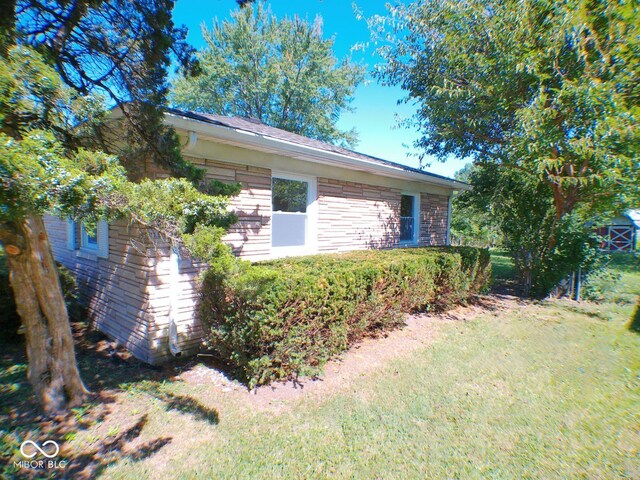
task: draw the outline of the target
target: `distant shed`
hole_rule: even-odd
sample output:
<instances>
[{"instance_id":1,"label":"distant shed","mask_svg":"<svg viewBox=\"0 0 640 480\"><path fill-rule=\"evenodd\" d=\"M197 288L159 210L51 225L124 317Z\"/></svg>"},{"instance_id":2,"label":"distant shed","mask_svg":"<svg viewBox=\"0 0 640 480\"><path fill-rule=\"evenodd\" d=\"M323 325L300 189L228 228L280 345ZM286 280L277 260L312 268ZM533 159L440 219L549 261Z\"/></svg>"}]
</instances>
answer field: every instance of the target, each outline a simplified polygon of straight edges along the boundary
<instances>
[{"instance_id":1,"label":"distant shed","mask_svg":"<svg viewBox=\"0 0 640 480\"><path fill-rule=\"evenodd\" d=\"M640 230L640 210L628 210L621 215L611 220L609 224L602 226L597 229L597 233L603 238L602 249L610 251L634 251L637 246L638 233Z\"/></svg>"}]
</instances>

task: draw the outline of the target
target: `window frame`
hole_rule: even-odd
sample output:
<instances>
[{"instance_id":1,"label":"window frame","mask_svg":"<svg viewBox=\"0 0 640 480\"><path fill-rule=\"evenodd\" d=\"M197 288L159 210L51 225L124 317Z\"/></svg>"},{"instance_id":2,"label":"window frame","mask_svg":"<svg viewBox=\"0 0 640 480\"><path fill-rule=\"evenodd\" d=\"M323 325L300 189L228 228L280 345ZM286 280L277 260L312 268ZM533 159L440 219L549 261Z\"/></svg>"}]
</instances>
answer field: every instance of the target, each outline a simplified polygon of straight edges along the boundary
<instances>
[{"instance_id":1,"label":"window frame","mask_svg":"<svg viewBox=\"0 0 640 480\"><path fill-rule=\"evenodd\" d=\"M95 243L89 242L89 239L92 238L88 233L85 228L85 224L81 224L81 241L80 248L92 252L97 253L99 249L99 243L100 241L98 236L97 225L96 228L95 235L93 238L95 238Z\"/></svg>"},{"instance_id":2,"label":"window frame","mask_svg":"<svg viewBox=\"0 0 640 480\"><path fill-rule=\"evenodd\" d=\"M400 246L411 246L419 244L420 218L420 205L421 197L420 193L412 192L401 192L399 215L399 220L401 224L401 205L403 196L413 197L412 219L413 217L413 234L411 240L404 240L400 239L401 233L401 228L400 230L398 239Z\"/></svg>"},{"instance_id":3,"label":"window frame","mask_svg":"<svg viewBox=\"0 0 640 480\"><path fill-rule=\"evenodd\" d=\"M96 260L99 258L107 259L109 255L109 225L106 220L99 220L96 226L96 232L95 236L96 240L95 244L88 241L89 236L82 223L78 222L68 219L67 222L67 249L75 251L76 256L89 260ZM78 231L75 227L80 223L79 236L79 242L77 242L78 236Z\"/></svg>"},{"instance_id":4,"label":"window frame","mask_svg":"<svg viewBox=\"0 0 640 480\"><path fill-rule=\"evenodd\" d=\"M270 250L272 258L310 254L317 252L317 177L283 171L272 171L271 178L272 180L271 185L270 212L271 216L270 227ZM305 244L300 246L273 246L273 214L278 212L273 210L273 178L287 180L307 182L307 194L306 217Z\"/></svg>"}]
</instances>

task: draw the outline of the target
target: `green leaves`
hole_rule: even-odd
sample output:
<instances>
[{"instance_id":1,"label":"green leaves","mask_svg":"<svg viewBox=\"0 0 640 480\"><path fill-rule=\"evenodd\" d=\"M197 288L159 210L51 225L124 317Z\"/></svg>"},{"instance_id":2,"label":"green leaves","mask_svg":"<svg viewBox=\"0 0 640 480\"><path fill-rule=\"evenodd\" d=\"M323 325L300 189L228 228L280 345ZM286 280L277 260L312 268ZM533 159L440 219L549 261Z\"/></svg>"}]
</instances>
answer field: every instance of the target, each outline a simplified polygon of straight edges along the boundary
<instances>
[{"instance_id":1,"label":"green leaves","mask_svg":"<svg viewBox=\"0 0 640 480\"><path fill-rule=\"evenodd\" d=\"M364 336L379 334L402 324L404 313L444 307L465 301L469 294L483 290L490 277L489 251L463 247L459 248L398 249L390 251L366 251L343 254L292 258L254 264L243 264L232 270L211 269L206 273L203 281L200 315L210 330L210 344L251 386L303 375L317 374L324 363L332 356L343 351Z\"/></svg>"},{"instance_id":2,"label":"green leaves","mask_svg":"<svg viewBox=\"0 0 640 480\"><path fill-rule=\"evenodd\" d=\"M416 145L443 159L452 154L516 168L534 175L554 189L554 205L560 217L582 203L598 213L621 208L621 200L640 201L638 116L639 97L638 66L640 54L637 16L639 12L627 2L591 2L576 0L565 3L546 1L531 2L459 1L458 0L416 2L391 8L393 43L380 51L387 62L376 76L385 83L400 85L408 91L407 101L416 101L418 106L415 123L424 133ZM381 23L370 21L373 31Z\"/></svg>"},{"instance_id":3,"label":"green leaves","mask_svg":"<svg viewBox=\"0 0 640 480\"><path fill-rule=\"evenodd\" d=\"M526 288L543 295L564 275L588 260L591 241L585 224L599 214L619 212L640 202L640 82L637 75L640 60L639 9L633 2L571 0L567 2L539 1L532 2L481 0L431 0L390 7L386 31L392 30L392 41L380 50L386 62L376 76L387 84L401 85L408 93L406 101L416 102L418 110L413 122L424 134L415 145L445 161L449 155L472 159L477 169L471 179L475 191L463 194L457 203L472 205L499 226L508 247L514 255ZM470 232L472 225L454 221L453 227ZM370 19L371 30L377 33L383 21Z\"/></svg>"},{"instance_id":4,"label":"green leaves","mask_svg":"<svg viewBox=\"0 0 640 480\"><path fill-rule=\"evenodd\" d=\"M81 113L88 114L87 123L97 119L89 107L99 104L95 99L80 97L62 83L56 72L34 50L24 47L14 47L0 69L0 111L4 115L0 123L0 223L18 222L24 216L49 214L81 221L91 230L99 219L127 218L153 229L163 239L175 244L187 243L202 260L212 260L218 256L228 261L231 252L221 242L222 235L238 218L228 210L228 197L239 192L239 184L227 185L213 182L204 189L213 194L202 193L186 179L144 180L139 183L130 182L124 169L116 157L63 142L71 129L70 124L83 118ZM81 124L73 129L81 132L85 126Z\"/></svg>"},{"instance_id":5,"label":"green leaves","mask_svg":"<svg viewBox=\"0 0 640 480\"><path fill-rule=\"evenodd\" d=\"M356 140L355 131L342 132L335 126L341 111L347 110L356 86L364 79L364 68L353 64L346 60L339 62L332 53L333 39L322 39L321 18L312 23L296 18L279 20L259 3L256 7L247 7L232 14L232 21L215 22L211 30L203 27L203 35L208 46L199 55L202 74L195 77L183 76L174 83L172 101L176 106L200 112L251 117L259 119L265 124L310 137L334 143L353 145Z\"/></svg>"},{"instance_id":6,"label":"green leaves","mask_svg":"<svg viewBox=\"0 0 640 480\"><path fill-rule=\"evenodd\" d=\"M0 182L3 187L0 191L0 221L7 222L16 220L28 214L52 213L60 216L83 217L88 221L94 221L98 218L108 215L116 198L119 186L126 181L124 171L113 157L97 152L81 150L67 157L62 146L50 133L40 130L28 131L19 141L0 132Z\"/></svg>"}]
</instances>

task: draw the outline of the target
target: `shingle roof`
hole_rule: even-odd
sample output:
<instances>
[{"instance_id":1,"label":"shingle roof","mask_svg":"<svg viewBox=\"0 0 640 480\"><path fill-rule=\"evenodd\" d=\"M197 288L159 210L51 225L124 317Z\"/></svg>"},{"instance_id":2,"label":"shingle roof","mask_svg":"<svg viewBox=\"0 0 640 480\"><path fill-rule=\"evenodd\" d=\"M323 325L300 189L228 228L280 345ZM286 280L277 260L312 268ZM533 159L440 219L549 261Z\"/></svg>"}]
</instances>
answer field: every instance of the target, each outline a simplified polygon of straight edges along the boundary
<instances>
[{"instance_id":1,"label":"shingle roof","mask_svg":"<svg viewBox=\"0 0 640 480\"><path fill-rule=\"evenodd\" d=\"M354 151L277 128L266 125L258 120L244 117L233 117L187 111L171 108L167 108L168 113L215 125L248 132L262 136L324 151L344 155L352 158L359 159L394 167L410 172L418 173L429 177L452 181L465 185L465 183L447 177L404 165Z\"/></svg>"}]
</instances>

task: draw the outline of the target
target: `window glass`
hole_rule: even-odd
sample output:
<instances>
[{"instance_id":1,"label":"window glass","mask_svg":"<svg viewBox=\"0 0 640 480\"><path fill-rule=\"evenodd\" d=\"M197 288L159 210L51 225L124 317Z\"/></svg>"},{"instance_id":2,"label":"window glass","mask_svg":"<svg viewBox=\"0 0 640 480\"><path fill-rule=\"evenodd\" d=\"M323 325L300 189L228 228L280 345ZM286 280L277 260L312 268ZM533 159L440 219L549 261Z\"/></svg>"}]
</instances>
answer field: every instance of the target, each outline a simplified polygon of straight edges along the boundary
<instances>
[{"instance_id":1,"label":"window glass","mask_svg":"<svg viewBox=\"0 0 640 480\"><path fill-rule=\"evenodd\" d=\"M272 211L277 212L295 212L306 213L307 203L308 182L278 178L272 178Z\"/></svg>"},{"instance_id":2,"label":"window glass","mask_svg":"<svg viewBox=\"0 0 640 480\"><path fill-rule=\"evenodd\" d=\"M95 229L93 235L89 234L85 228L82 224L82 246L93 249L97 249L98 247L97 228Z\"/></svg>"},{"instance_id":3,"label":"window glass","mask_svg":"<svg viewBox=\"0 0 640 480\"><path fill-rule=\"evenodd\" d=\"M401 217L413 217L414 211L413 204L414 206L414 197L410 195L401 195Z\"/></svg>"},{"instance_id":4,"label":"window glass","mask_svg":"<svg viewBox=\"0 0 640 480\"><path fill-rule=\"evenodd\" d=\"M400 241L413 241L415 238L415 218L414 220L415 211L414 207L415 197L411 195L401 195L400 222Z\"/></svg>"},{"instance_id":5,"label":"window glass","mask_svg":"<svg viewBox=\"0 0 640 480\"><path fill-rule=\"evenodd\" d=\"M277 247L281 247L304 246L306 242L306 232L307 214L295 213L291 214L274 212L272 215L272 246Z\"/></svg>"}]
</instances>

